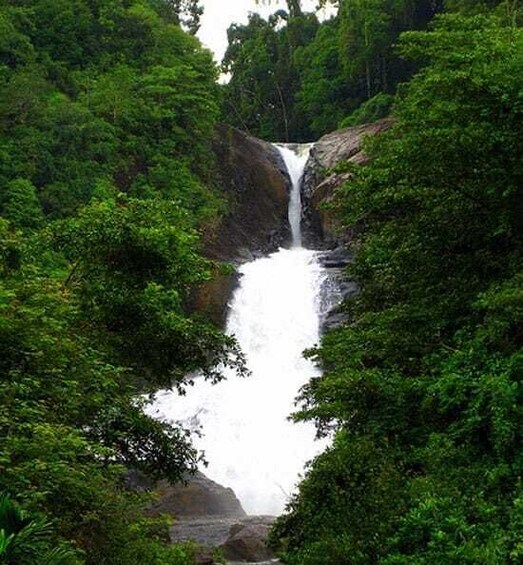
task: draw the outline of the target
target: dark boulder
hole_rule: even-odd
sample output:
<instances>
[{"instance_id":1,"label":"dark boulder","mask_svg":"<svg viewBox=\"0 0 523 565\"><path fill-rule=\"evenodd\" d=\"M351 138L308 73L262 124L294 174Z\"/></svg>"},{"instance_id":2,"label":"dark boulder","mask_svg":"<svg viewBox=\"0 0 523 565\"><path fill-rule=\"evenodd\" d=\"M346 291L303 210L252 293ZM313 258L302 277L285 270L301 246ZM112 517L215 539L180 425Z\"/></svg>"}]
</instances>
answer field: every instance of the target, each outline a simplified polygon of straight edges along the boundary
<instances>
[{"instance_id":1,"label":"dark boulder","mask_svg":"<svg viewBox=\"0 0 523 565\"><path fill-rule=\"evenodd\" d=\"M347 313L343 309L341 306L339 306L328 313L324 319L321 324L321 329L322 333L324 333L342 326L347 323L349 318Z\"/></svg>"},{"instance_id":2,"label":"dark boulder","mask_svg":"<svg viewBox=\"0 0 523 565\"><path fill-rule=\"evenodd\" d=\"M336 268L344 268L352 262L353 258L353 254L349 250L341 246L336 247L336 248L326 252L322 253L319 258L320 263L327 269Z\"/></svg>"},{"instance_id":3,"label":"dark boulder","mask_svg":"<svg viewBox=\"0 0 523 565\"><path fill-rule=\"evenodd\" d=\"M197 288L193 290L189 298L186 306L191 311L195 311L212 321L216 325L224 328L228 311L228 306L233 292L238 284L240 276L237 271L232 271L228 273L220 272L215 273L212 279L203 283Z\"/></svg>"}]
</instances>

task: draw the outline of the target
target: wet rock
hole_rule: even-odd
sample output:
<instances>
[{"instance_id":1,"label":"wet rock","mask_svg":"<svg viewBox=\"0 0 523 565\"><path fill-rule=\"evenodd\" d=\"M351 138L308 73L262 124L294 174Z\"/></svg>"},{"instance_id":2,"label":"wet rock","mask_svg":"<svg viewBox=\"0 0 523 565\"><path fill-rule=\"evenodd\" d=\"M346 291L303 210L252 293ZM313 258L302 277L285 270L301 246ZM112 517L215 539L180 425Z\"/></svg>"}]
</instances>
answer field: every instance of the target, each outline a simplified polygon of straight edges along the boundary
<instances>
[{"instance_id":1,"label":"wet rock","mask_svg":"<svg viewBox=\"0 0 523 565\"><path fill-rule=\"evenodd\" d=\"M190 311L195 311L204 316L220 327L224 327L228 310L228 305L233 292L238 285L239 277L238 272L234 271L227 274L221 273L216 273L212 279L203 283L196 289L192 293L188 301L187 306Z\"/></svg>"},{"instance_id":2,"label":"wet rock","mask_svg":"<svg viewBox=\"0 0 523 565\"><path fill-rule=\"evenodd\" d=\"M271 144L226 125L218 125L213 146L216 158L215 181L227 204L227 211L221 219L206 227L202 233L203 254L212 259L236 265L246 263L275 251L290 239L290 228L288 222L288 207L291 185L285 165L278 150ZM211 281L204 283L192 293L186 305L189 311L195 311L205 316L219 326L224 326L227 312L227 306L237 282L237 276L217 274Z\"/></svg>"},{"instance_id":3,"label":"wet rock","mask_svg":"<svg viewBox=\"0 0 523 565\"><path fill-rule=\"evenodd\" d=\"M348 322L349 318L347 313L339 306L328 313L324 319L321 324L321 329L322 333L332 330L341 326Z\"/></svg>"},{"instance_id":4,"label":"wet rock","mask_svg":"<svg viewBox=\"0 0 523 565\"><path fill-rule=\"evenodd\" d=\"M200 552L202 553L198 553L195 557L195 561L196 565L216 565L217 563L214 558L212 554L213 553L205 552Z\"/></svg>"},{"instance_id":5,"label":"wet rock","mask_svg":"<svg viewBox=\"0 0 523 565\"><path fill-rule=\"evenodd\" d=\"M170 537L173 542L192 541L201 546L201 556L211 556L215 548L219 548L223 553L226 543L246 528L254 528L245 532L245 537L252 538L254 543L254 532L256 532L260 543L263 547L262 553L269 556L261 560L270 560L272 555L265 550L265 544L269 530L275 518L271 516L251 516L240 518L211 516L195 518L182 518L173 525L170 530ZM244 557L232 557L231 559L245 562ZM251 560L256 562L260 558L256 556ZM263 539L259 538L263 533Z\"/></svg>"},{"instance_id":6,"label":"wet rock","mask_svg":"<svg viewBox=\"0 0 523 565\"><path fill-rule=\"evenodd\" d=\"M344 268L353 261L353 255L347 248L340 246L334 249L321 254L319 258L320 263L326 268L330 269L333 268Z\"/></svg>"},{"instance_id":7,"label":"wet rock","mask_svg":"<svg viewBox=\"0 0 523 565\"><path fill-rule=\"evenodd\" d=\"M277 149L271 144L253 137L232 127L220 125L217 130L214 148L217 163L216 170L217 184L228 205L228 212L217 225L209 226L204 234L204 252L211 258L238 263L242 263L251 259L251 255L265 255L278 249L282 244L290 239L290 231L287 216L290 188L290 180L287 174L285 165Z\"/></svg>"},{"instance_id":8,"label":"wet rock","mask_svg":"<svg viewBox=\"0 0 523 565\"><path fill-rule=\"evenodd\" d=\"M193 477L191 477L186 485L171 485L165 481L158 482L157 489L160 498L151 505L148 513L153 516L165 514L181 519L216 516L238 519L247 516L232 489L224 487L207 478L202 473L198 473Z\"/></svg>"},{"instance_id":9,"label":"wet rock","mask_svg":"<svg viewBox=\"0 0 523 565\"><path fill-rule=\"evenodd\" d=\"M349 300L355 297L359 292L359 285L355 282L349 279L339 281L339 291L342 297L343 301Z\"/></svg>"},{"instance_id":10,"label":"wet rock","mask_svg":"<svg viewBox=\"0 0 523 565\"><path fill-rule=\"evenodd\" d=\"M238 519L217 517L197 518L182 518L173 525L170 529L170 537L173 542L180 542L191 541L197 544L210 555L213 549L222 545L227 540L231 526L237 523Z\"/></svg>"},{"instance_id":11,"label":"wet rock","mask_svg":"<svg viewBox=\"0 0 523 565\"><path fill-rule=\"evenodd\" d=\"M327 270L326 276L322 285L320 299L320 332L323 333L341 326L349 321L348 313L344 306L344 302L353 299L359 292L359 285L353 280L348 277L345 270L346 264L352 260L351 254L347 252L346 254L341 252L333 254L330 263L327 258L327 263L331 265ZM328 253L324 256L328 257Z\"/></svg>"}]
</instances>

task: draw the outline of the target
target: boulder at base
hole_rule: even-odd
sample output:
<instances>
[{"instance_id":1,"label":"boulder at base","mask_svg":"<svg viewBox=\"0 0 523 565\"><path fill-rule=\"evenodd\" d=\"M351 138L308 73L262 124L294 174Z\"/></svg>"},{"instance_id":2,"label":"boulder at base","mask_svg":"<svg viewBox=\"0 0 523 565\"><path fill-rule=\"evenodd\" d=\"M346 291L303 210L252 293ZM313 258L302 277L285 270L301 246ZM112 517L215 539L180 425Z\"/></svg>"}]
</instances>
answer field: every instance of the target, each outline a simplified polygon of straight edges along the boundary
<instances>
[{"instance_id":1,"label":"boulder at base","mask_svg":"<svg viewBox=\"0 0 523 565\"><path fill-rule=\"evenodd\" d=\"M257 563L266 562L274 557L273 553L268 547L267 542L271 526L268 522L257 522L252 523L241 523L233 525L230 530L228 538L221 547L226 558L227 559L234 562L240 562Z\"/></svg>"},{"instance_id":2,"label":"boulder at base","mask_svg":"<svg viewBox=\"0 0 523 565\"><path fill-rule=\"evenodd\" d=\"M267 546L269 531L275 519L273 516L250 516L237 519L215 516L193 518L182 518L171 527L170 533L172 542L176 543L188 541L195 542L200 548L198 563L210 563L216 549L225 556L230 564L235 563L249 564L253 563L269 565L279 563Z\"/></svg>"}]
</instances>

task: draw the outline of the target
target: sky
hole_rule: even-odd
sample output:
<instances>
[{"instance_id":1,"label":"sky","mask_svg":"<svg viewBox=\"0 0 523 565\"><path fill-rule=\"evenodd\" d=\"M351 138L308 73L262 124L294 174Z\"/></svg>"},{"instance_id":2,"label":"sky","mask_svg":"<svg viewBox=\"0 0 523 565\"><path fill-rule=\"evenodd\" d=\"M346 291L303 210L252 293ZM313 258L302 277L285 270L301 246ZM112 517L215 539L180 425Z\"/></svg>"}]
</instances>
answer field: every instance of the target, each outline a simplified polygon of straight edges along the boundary
<instances>
[{"instance_id":1,"label":"sky","mask_svg":"<svg viewBox=\"0 0 523 565\"><path fill-rule=\"evenodd\" d=\"M271 2L260 0L257 4L255 0L203 0L202 3L205 9L201 27L198 36L204 45L211 49L214 53L216 61L220 63L227 46L227 40L226 31L231 23L247 23L249 12L257 12L264 16L267 16L276 10L281 8L285 8L286 4L284 0L271 0ZM317 4L317 0L302 0L302 7L304 11L313 11Z\"/></svg>"}]
</instances>

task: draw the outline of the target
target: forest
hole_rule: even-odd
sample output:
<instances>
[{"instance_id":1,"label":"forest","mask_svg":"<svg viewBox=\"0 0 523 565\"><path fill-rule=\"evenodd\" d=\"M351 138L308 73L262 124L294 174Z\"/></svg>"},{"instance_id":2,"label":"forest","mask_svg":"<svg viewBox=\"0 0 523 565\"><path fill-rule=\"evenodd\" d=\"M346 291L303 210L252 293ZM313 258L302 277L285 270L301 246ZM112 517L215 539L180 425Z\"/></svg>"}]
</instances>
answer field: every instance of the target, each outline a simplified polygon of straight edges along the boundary
<instances>
[{"instance_id":1,"label":"forest","mask_svg":"<svg viewBox=\"0 0 523 565\"><path fill-rule=\"evenodd\" d=\"M324 335L318 347L305 353L324 369L301 392L294 420L314 422L318 435L332 437L331 446L310 463L297 492L271 533L271 544L287 565L498 565L523 563L523 349L523 9L518 0L326 0L335 14L324 22L292 0L266 20L255 14L228 29L229 46L220 68L195 36L202 10L198 0L4 0L0 1L0 560L1 564L186 565L195 564L192 544L168 544L167 520L149 518L143 513L151 497L127 488L128 469L177 482L196 469L201 458L185 429L146 416L149 393L170 385L183 390L196 370L217 382L223 365L246 375L244 360L235 340L187 306L191 293L222 267L203 254L203 240L229 206L217 186L212 140L221 121L268 141L310 141L336 129L393 117L395 126L366 144L370 165L344 167L349 179L338 191L332 208L350 234L355 260L347 269L362 291L344 305L349 322ZM230 77L226 85L217 81L221 72Z\"/></svg>"}]
</instances>

